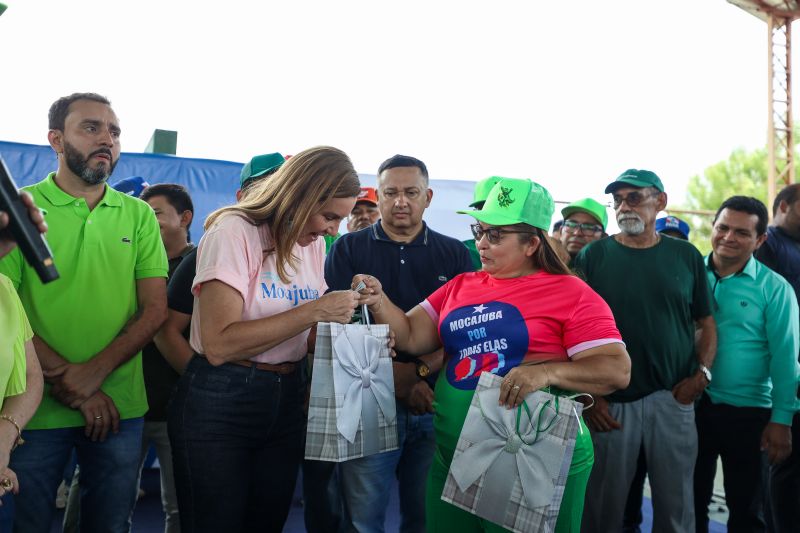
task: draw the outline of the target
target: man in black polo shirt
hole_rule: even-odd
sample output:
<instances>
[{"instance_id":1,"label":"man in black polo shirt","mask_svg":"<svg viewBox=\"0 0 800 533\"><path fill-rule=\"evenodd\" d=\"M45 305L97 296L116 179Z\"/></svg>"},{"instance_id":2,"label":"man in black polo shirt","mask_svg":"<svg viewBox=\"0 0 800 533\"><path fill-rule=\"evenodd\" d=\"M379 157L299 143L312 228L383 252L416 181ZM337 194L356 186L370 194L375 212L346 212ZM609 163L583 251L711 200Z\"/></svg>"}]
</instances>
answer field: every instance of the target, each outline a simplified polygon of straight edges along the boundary
<instances>
[{"instance_id":1,"label":"man in black polo shirt","mask_svg":"<svg viewBox=\"0 0 800 533\"><path fill-rule=\"evenodd\" d=\"M793 288L797 298L800 300L800 184L789 184L778 193L773 203L773 225L769 227L767 240L754 254L758 260L785 278ZM800 523L800 449L800 414L795 414L792 425L793 448L790 456L782 463L770 467L770 481L768 489L768 499L769 507L766 511L768 523L772 522L772 531L779 532L795 531Z\"/></svg>"},{"instance_id":2,"label":"man in black polo shirt","mask_svg":"<svg viewBox=\"0 0 800 533\"><path fill-rule=\"evenodd\" d=\"M326 259L325 278L331 290L349 289L354 274L369 274L379 279L387 296L401 309L408 311L456 275L473 270L469 254L461 242L433 231L423 221L424 210L430 205L433 193L428 186L428 173L424 162L412 157L396 155L383 162L378 171L378 197L381 219L367 229L344 235L334 243ZM434 374L442 364L441 350L418 358L399 352L393 365L400 449L341 463L343 493L352 531L382 531L390 490L390 480L395 474L399 481L401 532L423 532L425 528L424 485L434 452L432 389Z\"/></svg>"}]
</instances>

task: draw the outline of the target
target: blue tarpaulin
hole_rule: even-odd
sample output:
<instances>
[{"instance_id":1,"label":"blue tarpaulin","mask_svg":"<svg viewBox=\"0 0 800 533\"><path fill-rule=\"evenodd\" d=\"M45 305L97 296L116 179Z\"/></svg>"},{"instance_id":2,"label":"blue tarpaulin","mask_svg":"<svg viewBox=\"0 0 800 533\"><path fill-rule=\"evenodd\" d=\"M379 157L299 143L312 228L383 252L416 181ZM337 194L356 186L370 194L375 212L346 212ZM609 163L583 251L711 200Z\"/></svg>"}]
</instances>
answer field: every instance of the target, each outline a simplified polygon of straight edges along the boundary
<instances>
[{"instance_id":1,"label":"blue tarpaulin","mask_svg":"<svg viewBox=\"0 0 800 533\"><path fill-rule=\"evenodd\" d=\"M113 184L122 179L134 176L143 176L149 184L164 183L176 183L185 186L191 195L195 206L195 215L191 230L192 239L197 243L203 232L203 222L208 214L219 207L233 203L239 184L239 174L244 163L217 160L188 158L159 154L133 153L123 153L109 182ZM471 238L468 225L475 221L472 217L455 214L456 209L466 208L472 200L474 182L457 180L432 180L430 186L434 192L432 204L425 213L425 219L431 228L461 240ZM57 169L56 155L52 147L0 141L0 153L18 186L22 187L40 181L49 173ZM375 175L359 174L363 186L375 186ZM344 222L340 229L344 233L346 229Z\"/></svg>"}]
</instances>

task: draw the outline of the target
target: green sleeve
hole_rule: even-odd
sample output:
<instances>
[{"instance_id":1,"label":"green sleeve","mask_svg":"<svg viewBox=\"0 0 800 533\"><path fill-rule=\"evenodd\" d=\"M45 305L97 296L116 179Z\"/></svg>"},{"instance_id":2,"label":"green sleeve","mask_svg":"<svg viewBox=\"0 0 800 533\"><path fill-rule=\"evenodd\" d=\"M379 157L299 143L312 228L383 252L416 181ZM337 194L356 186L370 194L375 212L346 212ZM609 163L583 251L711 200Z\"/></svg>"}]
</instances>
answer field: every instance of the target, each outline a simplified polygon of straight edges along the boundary
<instances>
[{"instance_id":1,"label":"green sleeve","mask_svg":"<svg viewBox=\"0 0 800 533\"><path fill-rule=\"evenodd\" d=\"M167 277L168 269L168 262L165 249L161 237L158 223L153 211L149 207L142 211L137 240L138 247L135 271L136 280L151 277Z\"/></svg>"},{"instance_id":2,"label":"green sleeve","mask_svg":"<svg viewBox=\"0 0 800 533\"><path fill-rule=\"evenodd\" d=\"M0 259L0 274L4 275L10 279L15 289L18 290L21 283L24 264L24 259L18 247L17 247L8 254L4 258Z\"/></svg>"},{"instance_id":3,"label":"green sleeve","mask_svg":"<svg viewBox=\"0 0 800 533\"><path fill-rule=\"evenodd\" d=\"M784 282L776 286L773 294L767 294L766 326L770 357L770 374L772 382L772 406L771 421L777 423L791 426L793 417L797 410L798 364L797 356L800 345L798 306L797 300L789 284Z\"/></svg>"}]
</instances>

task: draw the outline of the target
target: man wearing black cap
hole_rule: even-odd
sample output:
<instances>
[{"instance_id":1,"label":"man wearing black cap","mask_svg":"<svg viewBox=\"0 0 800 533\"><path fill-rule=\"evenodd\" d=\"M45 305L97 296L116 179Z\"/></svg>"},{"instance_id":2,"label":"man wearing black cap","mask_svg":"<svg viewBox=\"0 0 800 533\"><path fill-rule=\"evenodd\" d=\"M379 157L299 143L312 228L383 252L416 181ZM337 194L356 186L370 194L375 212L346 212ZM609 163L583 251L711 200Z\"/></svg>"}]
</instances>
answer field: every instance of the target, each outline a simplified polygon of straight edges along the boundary
<instances>
[{"instance_id":1,"label":"man wearing black cap","mask_svg":"<svg viewBox=\"0 0 800 533\"><path fill-rule=\"evenodd\" d=\"M621 175L604 190L612 195L620 234L588 244L575 259L575 269L583 273L590 286L606 300L612 310L632 361L630 386L603 398L595 398L595 406L583 413L595 444L595 464L588 484L582 531L603 533L620 530L626 500L640 449L644 449L650 475L654 512L653 531L695 531L692 477L697 451L693 403L711 380L710 369L716 349L716 332L702 255L691 244L677 239L663 238L655 230L656 214L667 206L667 197L661 180L652 171L631 169ZM700 328L695 350L695 322Z\"/></svg>"}]
</instances>

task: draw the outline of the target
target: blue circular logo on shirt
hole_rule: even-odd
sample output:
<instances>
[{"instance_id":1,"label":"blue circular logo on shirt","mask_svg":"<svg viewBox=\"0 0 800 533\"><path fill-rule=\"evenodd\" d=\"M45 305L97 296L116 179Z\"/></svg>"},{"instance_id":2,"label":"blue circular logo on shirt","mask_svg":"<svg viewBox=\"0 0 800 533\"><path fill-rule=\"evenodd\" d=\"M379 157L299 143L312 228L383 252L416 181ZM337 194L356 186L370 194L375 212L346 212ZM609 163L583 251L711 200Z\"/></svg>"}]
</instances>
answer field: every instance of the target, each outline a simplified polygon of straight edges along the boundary
<instances>
[{"instance_id":1,"label":"blue circular logo on shirt","mask_svg":"<svg viewBox=\"0 0 800 533\"><path fill-rule=\"evenodd\" d=\"M518 309L512 305L501 302L490 302L482 304L466 306L451 311L440 324L441 339L448 358L446 369L446 377L451 386L464 390L474 390L481 372L489 372L502 376L521 362L528 350L529 334L524 320Z\"/></svg>"}]
</instances>

